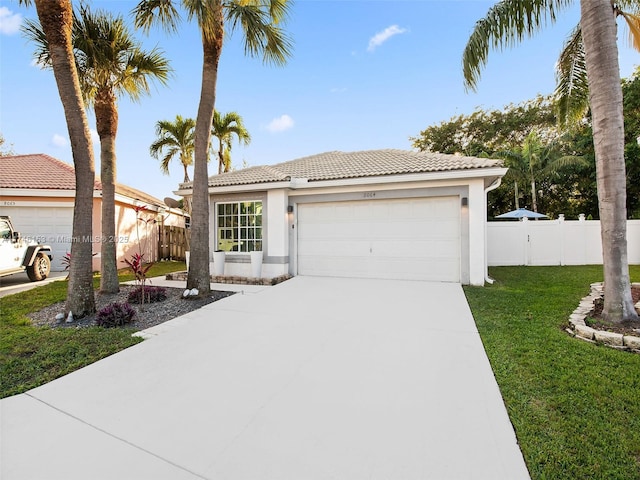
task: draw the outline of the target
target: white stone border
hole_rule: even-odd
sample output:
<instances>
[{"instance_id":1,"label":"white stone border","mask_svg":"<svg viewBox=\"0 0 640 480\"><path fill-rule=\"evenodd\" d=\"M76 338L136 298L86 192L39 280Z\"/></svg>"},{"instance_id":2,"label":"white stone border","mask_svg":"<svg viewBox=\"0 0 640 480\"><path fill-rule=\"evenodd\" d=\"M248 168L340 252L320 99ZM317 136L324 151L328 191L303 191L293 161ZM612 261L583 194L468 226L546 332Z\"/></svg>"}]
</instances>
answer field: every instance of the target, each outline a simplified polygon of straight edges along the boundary
<instances>
[{"instance_id":1,"label":"white stone border","mask_svg":"<svg viewBox=\"0 0 640 480\"><path fill-rule=\"evenodd\" d=\"M585 320L594 310L594 302L596 299L603 298L603 284L601 282L591 284L591 291L589 295L583 298L578 306L569 317L570 327L566 329L569 334L579 339L594 343L600 343L606 346L621 350L630 351L636 353L640 353L640 333L638 336L626 335L594 329L586 325ZM635 305L636 310L640 310L640 302ZM633 283L632 286L640 286L640 283Z\"/></svg>"}]
</instances>

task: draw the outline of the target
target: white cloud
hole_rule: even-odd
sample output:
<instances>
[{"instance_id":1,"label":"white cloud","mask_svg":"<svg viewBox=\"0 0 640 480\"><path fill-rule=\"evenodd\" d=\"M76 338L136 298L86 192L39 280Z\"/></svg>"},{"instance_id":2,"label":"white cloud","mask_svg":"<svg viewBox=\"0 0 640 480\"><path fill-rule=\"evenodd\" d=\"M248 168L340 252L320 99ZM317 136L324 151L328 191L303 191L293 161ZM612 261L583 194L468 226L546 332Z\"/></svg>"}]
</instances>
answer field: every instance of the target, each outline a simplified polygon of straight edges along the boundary
<instances>
[{"instance_id":1,"label":"white cloud","mask_svg":"<svg viewBox=\"0 0 640 480\"><path fill-rule=\"evenodd\" d=\"M393 36L407 32L407 29L401 28L397 25L391 25L382 31L375 34L369 41L367 51L371 52L381 45Z\"/></svg>"},{"instance_id":2,"label":"white cloud","mask_svg":"<svg viewBox=\"0 0 640 480\"><path fill-rule=\"evenodd\" d=\"M67 146L69 142L65 136L57 134L54 134L51 140L51 144L56 147L62 148Z\"/></svg>"},{"instance_id":3,"label":"white cloud","mask_svg":"<svg viewBox=\"0 0 640 480\"><path fill-rule=\"evenodd\" d=\"M284 114L272 120L266 127L269 132L274 133L281 132L293 128L294 122L292 118L288 114Z\"/></svg>"},{"instance_id":4,"label":"white cloud","mask_svg":"<svg viewBox=\"0 0 640 480\"><path fill-rule=\"evenodd\" d=\"M347 91L347 88L345 87L335 87L330 89L330 93L343 93Z\"/></svg>"},{"instance_id":5,"label":"white cloud","mask_svg":"<svg viewBox=\"0 0 640 480\"><path fill-rule=\"evenodd\" d=\"M94 145L99 144L100 140L98 132L94 129L90 129L90 131L92 142Z\"/></svg>"},{"instance_id":6,"label":"white cloud","mask_svg":"<svg viewBox=\"0 0 640 480\"><path fill-rule=\"evenodd\" d=\"M0 7L0 34L11 35L18 33L22 22L22 15L18 13L14 13L6 7Z\"/></svg>"}]
</instances>

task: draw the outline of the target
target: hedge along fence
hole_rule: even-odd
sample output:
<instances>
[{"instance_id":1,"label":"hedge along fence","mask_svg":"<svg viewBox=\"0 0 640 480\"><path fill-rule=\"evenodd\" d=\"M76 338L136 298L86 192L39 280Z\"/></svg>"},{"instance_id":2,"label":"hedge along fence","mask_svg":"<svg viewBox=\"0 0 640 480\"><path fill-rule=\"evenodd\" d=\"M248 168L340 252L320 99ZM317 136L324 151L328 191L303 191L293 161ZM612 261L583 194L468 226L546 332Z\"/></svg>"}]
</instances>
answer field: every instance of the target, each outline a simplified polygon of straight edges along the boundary
<instances>
[{"instance_id":1,"label":"hedge along fence","mask_svg":"<svg viewBox=\"0 0 640 480\"><path fill-rule=\"evenodd\" d=\"M601 226L599 220L565 220L561 218L557 220L531 220L491 222L487 223L487 253L489 266L514 266L525 265L532 266L583 265L602 264ZM640 220L627 220L627 231L628 259L629 264L640 264Z\"/></svg>"}]
</instances>

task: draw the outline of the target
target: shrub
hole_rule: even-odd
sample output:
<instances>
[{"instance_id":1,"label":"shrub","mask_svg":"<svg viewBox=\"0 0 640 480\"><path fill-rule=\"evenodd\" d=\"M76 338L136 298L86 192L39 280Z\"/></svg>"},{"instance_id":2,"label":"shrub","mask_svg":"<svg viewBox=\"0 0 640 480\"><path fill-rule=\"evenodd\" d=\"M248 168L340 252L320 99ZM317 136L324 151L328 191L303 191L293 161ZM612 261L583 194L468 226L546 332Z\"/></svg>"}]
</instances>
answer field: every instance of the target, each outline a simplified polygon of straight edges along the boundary
<instances>
[{"instance_id":1,"label":"shrub","mask_svg":"<svg viewBox=\"0 0 640 480\"><path fill-rule=\"evenodd\" d=\"M107 328L121 326L131 322L136 312L128 303L119 303L115 302L108 305L99 311L96 316L96 321L97 325Z\"/></svg>"},{"instance_id":2,"label":"shrub","mask_svg":"<svg viewBox=\"0 0 640 480\"><path fill-rule=\"evenodd\" d=\"M166 300L167 296L166 289L162 287L146 286L139 286L128 293L127 301L130 303L140 304L147 303L152 303ZM143 296L143 291L144 293L144 299Z\"/></svg>"}]
</instances>

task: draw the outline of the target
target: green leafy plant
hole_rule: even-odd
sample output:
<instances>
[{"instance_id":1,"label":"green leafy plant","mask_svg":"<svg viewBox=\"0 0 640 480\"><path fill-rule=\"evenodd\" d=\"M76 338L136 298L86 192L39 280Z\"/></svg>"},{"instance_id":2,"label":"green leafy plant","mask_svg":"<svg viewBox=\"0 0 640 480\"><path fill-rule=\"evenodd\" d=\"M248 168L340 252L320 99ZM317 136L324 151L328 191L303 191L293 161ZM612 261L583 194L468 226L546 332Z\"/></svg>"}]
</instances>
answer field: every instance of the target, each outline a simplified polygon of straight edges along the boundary
<instances>
[{"instance_id":1,"label":"green leafy plant","mask_svg":"<svg viewBox=\"0 0 640 480\"><path fill-rule=\"evenodd\" d=\"M108 328L121 326L131 322L136 313L134 309L127 303L119 303L115 302L108 305L99 311L96 315L96 325Z\"/></svg>"},{"instance_id":2,"label":"green leafy plant","mask_svg":"<svg viewBox=\"0 0 640 480\"><path fill-rule=\"evenodd\" d=\"M125 259L125 263L129 266L133 273L135 277L136 282L142 290L144 290L146 281L146 275L150 268L153 266L153 262L145 263L144 260L144 254L136 253L132 255L130 260ZM144 296L143 294L141 304L144 304Z\"/></svg>"},{"instance_id":3,"label":"green leafy plant","mask_svg":"<svg viewBox=\"0 0 640 480\"><path fill-rule=\"evenodd\" d=\"M147 303L152 303L166 300L167 296L165 288L161 287L149 286L144 287L140 286L135 289L131 291L128 295L127 301L130 303L140 304Z\"/></svg>"}]
</instances>

